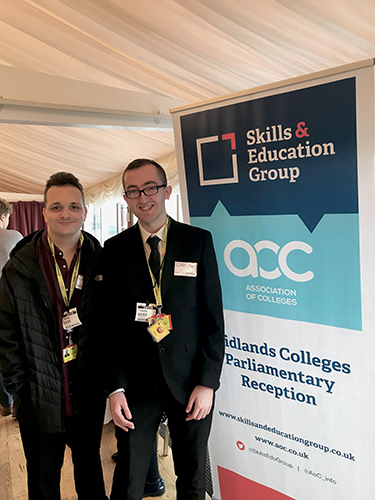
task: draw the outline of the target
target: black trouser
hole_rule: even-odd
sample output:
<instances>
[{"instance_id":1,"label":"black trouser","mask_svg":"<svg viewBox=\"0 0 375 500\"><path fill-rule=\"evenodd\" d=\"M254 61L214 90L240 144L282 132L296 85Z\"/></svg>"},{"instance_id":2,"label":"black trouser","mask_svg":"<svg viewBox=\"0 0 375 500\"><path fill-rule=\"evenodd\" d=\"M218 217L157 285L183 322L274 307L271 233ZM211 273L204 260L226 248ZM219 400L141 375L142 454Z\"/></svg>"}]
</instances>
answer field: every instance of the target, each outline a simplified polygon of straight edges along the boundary
<instances>
[{"instance_id":1,"label":"black trouser","mask_svg":"<svg viewBox=\"0 0 375 500\"><path fill-rule=\"evenodd\" d=\"M90 429L90 423L83 429L76 429L72 424L72 419L65 419L65 433L43 433L28 425L20 422L20 429L22 441L27 463L29 500L61 500L60 488L61 470L63 464L66 445L71 448L74 473L75 486L79 500L102 500L106 499L99 448L100 444L100 432L96 429Z\"/></svg>"},{"instance_id":2,"label":"black trouser","mask_svg":"<svg viewBox=\"0 0 375 500\"><path fill-rule=\"evenodd\" d=\"M146 478L146 482L150 483L154 483L155 482L159 479L160 475L159 467L158 465L157 446L157 442L156 437L155 439L151 456L149 467Z\"/></svg>"},{"instance_id":3,"label":"black trouser","mask_svg":"<svg viewBox=\"0 0 375 500\"><path fill-rule=\"evenodd\" d=\"M162 414L166 413L172 441L172 450L176 476L177 500L205 500L205 478L206 448L212 420L212 412L203 420L186 422L185 406L178 402L172 395L164 382L161 382L156 390L149 400L139 405L132 402L132 398L126 393L130 410L132 413L135 429L126 432L116 426L116 437L118 442L119 460L115 469L112 488L111 500L141 500L156 434Z\"/></svg>"}]
</instances>

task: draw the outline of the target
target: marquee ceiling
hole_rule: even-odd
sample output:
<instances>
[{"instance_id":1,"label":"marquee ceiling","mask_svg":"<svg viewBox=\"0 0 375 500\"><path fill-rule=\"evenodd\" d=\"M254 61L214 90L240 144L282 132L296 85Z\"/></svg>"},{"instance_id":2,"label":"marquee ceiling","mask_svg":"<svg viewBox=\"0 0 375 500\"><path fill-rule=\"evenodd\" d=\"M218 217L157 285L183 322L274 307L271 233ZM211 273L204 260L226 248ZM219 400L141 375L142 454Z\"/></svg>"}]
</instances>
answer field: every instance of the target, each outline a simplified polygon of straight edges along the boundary
<instances>
[{"instance_id":1,"label":"marquee ceiling","mask_svg":"<svg viewBox=\"0 0 375 500\"><path fill-rule=\"evenodd\" d=\"M158 96L193 102L366 59L375 55L375 2L371 0L297 0L11 0L0 0L0 67L7 66L82 82ZM118 188L119 175L128 162L137 157L164 158L171 177L176 176L172 130L150 130L105 127L93 128L10 123L0 123L0 192L40 194L49 175L60 170L72 171L79 177L86 189L96 191L104 186L109 196ZM2 97L2 84L0 79L0 97Z\"/></svg>"}]
</instances>

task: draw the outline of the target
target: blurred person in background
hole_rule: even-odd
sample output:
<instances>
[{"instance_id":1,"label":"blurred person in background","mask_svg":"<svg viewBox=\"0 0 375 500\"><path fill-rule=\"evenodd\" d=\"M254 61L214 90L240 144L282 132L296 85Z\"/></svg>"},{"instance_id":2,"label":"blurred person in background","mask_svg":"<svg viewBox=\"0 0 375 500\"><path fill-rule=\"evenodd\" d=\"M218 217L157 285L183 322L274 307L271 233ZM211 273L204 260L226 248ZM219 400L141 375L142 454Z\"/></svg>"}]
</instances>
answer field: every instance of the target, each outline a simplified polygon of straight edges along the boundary
<instances>
[{"instance_id":1,"label":"blurred person in background","mask_svg":"<svg viewBox=\"0 0 375 500\"><path fill-rule=\"evenodd\" d=\"M22 239L22 235L18 231L12 230L7 230L10 216L13 211L12 205L4 199L0 198L0 275L3 268L9 257L10 252L17 243ZM4 381L2 376L0 373L0 412L2 416L7 416L12 414L12 396L5 390Z\"/></svg>"}]
</instances>

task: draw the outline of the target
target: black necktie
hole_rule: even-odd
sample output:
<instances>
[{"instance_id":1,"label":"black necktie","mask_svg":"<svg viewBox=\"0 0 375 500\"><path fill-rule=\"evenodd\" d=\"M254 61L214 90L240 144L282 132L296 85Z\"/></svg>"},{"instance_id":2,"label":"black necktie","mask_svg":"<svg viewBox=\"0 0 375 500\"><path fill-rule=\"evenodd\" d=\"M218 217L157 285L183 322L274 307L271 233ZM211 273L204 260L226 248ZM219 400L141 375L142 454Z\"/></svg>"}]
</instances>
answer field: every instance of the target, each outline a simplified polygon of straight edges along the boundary
<instances>
[{"instance_id":1,"label":"black necktie","mask_svg":"<svg viewBox=\"0 0 375 500\"><path fill-rule=\"evenodd\" d=\"M149 258L149 265L157 283L159 283L160 265L160 254L158 248L158 244L160 240L160 238L156 236L150 236L147 240L148 243L151 249L151 252Z\"/></svg>"}]
</instances>

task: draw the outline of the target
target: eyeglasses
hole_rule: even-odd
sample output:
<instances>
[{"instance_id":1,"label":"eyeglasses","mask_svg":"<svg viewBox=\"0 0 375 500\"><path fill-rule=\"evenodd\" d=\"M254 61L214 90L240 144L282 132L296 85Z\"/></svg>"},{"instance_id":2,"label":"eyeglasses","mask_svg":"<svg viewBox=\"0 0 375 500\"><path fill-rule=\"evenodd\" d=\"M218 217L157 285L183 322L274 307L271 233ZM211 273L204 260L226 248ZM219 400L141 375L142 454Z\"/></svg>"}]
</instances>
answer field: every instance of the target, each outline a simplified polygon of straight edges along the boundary
<instances>
[{"instance_id":1,"label":"eyeglasses","mask_svg":"<svg viewBox=\"0 0 375 500\"><path fill-rule=\"evenodd\" d=\"M161 184L163 185L153 186L149 186L141 190L135 189L124 191L125 196L129 199L135 199L140 197L142 192L143 193L147 196L151 196L157 194L160 188L166 187L168 185L164 184Z\"/></svg>"}]
</instances>

